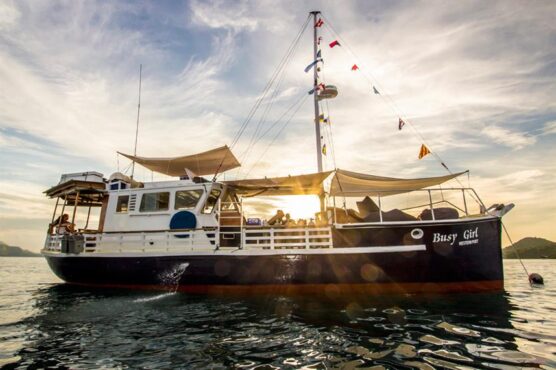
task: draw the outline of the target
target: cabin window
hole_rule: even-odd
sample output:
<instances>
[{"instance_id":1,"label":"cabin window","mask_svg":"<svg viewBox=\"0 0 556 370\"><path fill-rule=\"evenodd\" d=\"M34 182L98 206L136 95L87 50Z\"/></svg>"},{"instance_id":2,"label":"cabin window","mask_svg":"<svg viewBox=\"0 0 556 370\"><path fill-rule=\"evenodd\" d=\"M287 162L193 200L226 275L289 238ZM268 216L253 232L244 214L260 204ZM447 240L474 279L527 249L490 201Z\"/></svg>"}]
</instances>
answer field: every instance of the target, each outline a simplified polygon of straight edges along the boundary
<instances>
[{"instance_id":1,"label":"cabin window","mask_svg":"<svg viewBox=\"0 0 556 370\"><path fill-rule=\"evenodd\" d=\"M116 212L119 213L127 213L128 211L129 196L127 195L123 196L118 196L116 208Z\"/></svg>"},{"instance_id":2,"label":"cabin window","mask_svg":"<svg viewBox=\"0 0 556 370\"><path fill-rule=\"evenodd\" d=\"M162 192L158 193L149 193L143 194L141 201L140 208L140 212L150 212L165 211L169 209L169 192Z\"/></svg>"},{"instance_id":3,"label":"cabin window","mask_svg":"<svg viewBox=\"0 0 556 370\"><path fill-rule=\"evenodd\" d=\"M175 209L194 209L197 205L200 199L203 194L203 190L199 189L194 190L190 190L176 191L175 200Z\"/></svg>"},{"instance_id":4,"label":"cabin window","mask_svg":"<svg viewBox=\"0 0 556 370\"><path fill-rule=\"evenodd\" d=\"M206 201L203 211L203 213L212 213L213 210L216 204L221 193L221 190L216 189L212 189Z\"/></svg>"}]
</instances>

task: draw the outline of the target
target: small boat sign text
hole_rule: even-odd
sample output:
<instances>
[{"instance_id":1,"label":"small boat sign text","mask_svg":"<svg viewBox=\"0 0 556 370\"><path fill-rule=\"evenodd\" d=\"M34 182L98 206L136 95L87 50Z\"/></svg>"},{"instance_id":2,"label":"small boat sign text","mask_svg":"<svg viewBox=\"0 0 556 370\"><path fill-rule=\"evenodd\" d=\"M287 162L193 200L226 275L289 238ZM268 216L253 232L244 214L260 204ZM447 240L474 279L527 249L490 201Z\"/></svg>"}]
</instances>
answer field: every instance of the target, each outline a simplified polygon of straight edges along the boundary
<instances>
[{"instance_id":1,"label":"small boat sign text","mask_svg":"<svg viewBox=\"0 0 556 370\"><path fill-rule=\"evenodd\" d=\"M459 241L458 245L462 246L467 245L478 244L478 226L473 229L468 229L463 232L463 240ZM432 242L436 244L437 243L448 243L453 246L458 239L458 233L446 234L438 233L434 233Z\"/></svg>"}]
</instances>

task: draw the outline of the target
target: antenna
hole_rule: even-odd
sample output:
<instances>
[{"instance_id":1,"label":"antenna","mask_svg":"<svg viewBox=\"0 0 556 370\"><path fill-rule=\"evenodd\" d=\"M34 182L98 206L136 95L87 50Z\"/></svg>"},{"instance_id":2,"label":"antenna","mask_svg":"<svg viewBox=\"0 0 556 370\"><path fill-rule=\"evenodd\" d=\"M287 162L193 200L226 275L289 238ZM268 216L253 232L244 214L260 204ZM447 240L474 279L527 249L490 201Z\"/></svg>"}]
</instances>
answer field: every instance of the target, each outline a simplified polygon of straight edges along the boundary
<instances>
[{"instance_id":1,"label":"antenna","mask_svg":"<svg viewBox=\"0 0 556 370\"><path fill-rule=\"evenodd\" d=\"M142 64L140 64L139 77L139 83L138 104L137 116L136 127L135 141L134 150L134 157L136 156L137 150L138 135L139 123L140 113L141 93L142 71ZM134 173L135 163L134 159L132 162L131 179L133 179Z\"/></svg>"}]
</instances>

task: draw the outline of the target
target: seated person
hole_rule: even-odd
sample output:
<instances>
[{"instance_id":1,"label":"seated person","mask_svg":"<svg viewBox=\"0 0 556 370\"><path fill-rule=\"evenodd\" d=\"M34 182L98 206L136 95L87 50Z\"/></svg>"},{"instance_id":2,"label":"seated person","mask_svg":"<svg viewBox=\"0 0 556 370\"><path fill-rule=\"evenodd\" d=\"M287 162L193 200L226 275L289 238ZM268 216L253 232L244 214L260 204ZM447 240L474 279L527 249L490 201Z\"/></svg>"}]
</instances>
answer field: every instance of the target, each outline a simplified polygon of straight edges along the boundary
<instances>
[{"instance_id":1,"label":"seated person","mask_svg":"<svg viewBox=\"0 0 556 370\"><path fill-rule=\"evenodd\" d=\"M282 225L287 225L292 223L292 221L295 223L293 219L291 219L291 217L289 213L287 213L286 212L285 217L281 222Z\"/></svg>"},{"instance_id":2,"label":"seated person","mask_svg":"<svg viewBox=\"0 0 556 370\"><path fill-rule=\"evenodd\" d=\"M304 219L300 219L297 221L297 225L300 226L305 227L306 225L306 220Z\"/></svg>"},{"instance_id":3,"label":"seated person","mask_svg":"<svg viewBox=\"0 0 556 370\"><path fill-rule=\"evenodd\" d=\"M56 227L56 230L58 234L67 234L75 232L75 224L69 222L69 216L68 214L64 214L61 216L54 222L51 225Z\"/></svg>"},{"instance_id":4,"label":"seated person","mask_svg":"<svg viewBox=\"0 0 556 370\"><path fill-rule=\"evenodd\" d=\"M274 216L267 221L267 224L270 225L281 225L283 221L282 221L284 217L284 213L282 210L278 210Z\"/></svg>"}]
</instances>

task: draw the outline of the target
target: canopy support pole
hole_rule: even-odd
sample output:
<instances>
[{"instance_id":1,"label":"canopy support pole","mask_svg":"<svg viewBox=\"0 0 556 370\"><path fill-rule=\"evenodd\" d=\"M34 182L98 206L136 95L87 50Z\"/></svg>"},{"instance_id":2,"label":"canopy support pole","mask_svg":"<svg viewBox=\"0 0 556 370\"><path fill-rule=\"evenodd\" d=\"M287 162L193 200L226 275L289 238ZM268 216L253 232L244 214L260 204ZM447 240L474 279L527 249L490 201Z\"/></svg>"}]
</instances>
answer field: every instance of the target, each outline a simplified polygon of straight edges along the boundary
<instances>
[{"instance_id":1,"label":"canopy support pole","mask_svg":"<svg viewBox=\"0 0 556 370\"><path fill-rule=\"evenodd\" d=\"M467 216L469 216L467 204L466 199L465 193L465 189L462 189L462 192L464 207L466 215Z\"/></svg>"},{"instance_id":2,"label":"canopy support pole","mask_svg":"<svg viewBox=\"0 0 556 370\"><path fill-rule=\"evenodd\" d=\"M58 196L56 202L52 217L51 223L53 223L55 218L56 213L59 203L60 196L59 198Z\"/></svg>"},{"instance_id":3,"label":"canopy support pole","mask_svg":"<svg viewBox=\"0 0 556 370\"><path fill-rule=\"evenodd\" d=\"M435 220L435 217L433 205L431 192L432 191L428 190L429 201L431 213L432 220Z\"/></svg>"},{"instance_id":4,"label":"canopy support pole","mask_svg":"<svg viewBox=\"0 0 556 370\"><path fill-rule=\"evenodd\" d=\"M378 197L378 201L379 213L380 223L384 222L383 221L383 217L381 203L381 197L379 193Z\"/></svg>"},{"instance_id":5,"label":"canopy support pole","mask_svg":"<svg viewBox=\"0 0 556 370\"><path fill-rule=\"evenodd\" d=\"M75 199L74 206L73 210L71 223L73 224L75 223L75 219L77 207L79 199L79 195L80 195L79 191L77 191Z\"/></svg>"},{"instance_id":6,"label":"canopy support pole","mask_svg":"<svg viewBox=\"0 0 556 370\"><path fill-rule=\"evenodd\" d=\"M89 205L87 217L85 227L84 225L84 229L87 229L88 228L89 218L90 220L91 207L93 206Z\"/></svg>"}]
</instances>

